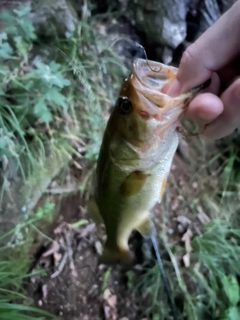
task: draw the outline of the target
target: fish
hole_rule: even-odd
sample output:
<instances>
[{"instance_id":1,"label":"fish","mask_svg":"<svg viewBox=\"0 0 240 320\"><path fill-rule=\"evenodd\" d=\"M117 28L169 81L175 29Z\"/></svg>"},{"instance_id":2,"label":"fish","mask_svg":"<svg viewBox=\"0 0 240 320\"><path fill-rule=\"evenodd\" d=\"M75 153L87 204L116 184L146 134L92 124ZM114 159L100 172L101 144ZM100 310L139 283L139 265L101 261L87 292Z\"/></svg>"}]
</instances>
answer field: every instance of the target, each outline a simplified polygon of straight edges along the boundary
<instances>
[{"instance_id":1,"label":"fish","mask_svg":"<svg viewBox=\"0 0 240 320\"><path fill-rule=\"evenodd\" d=\"M127 265L132 263L134 258L129 249L128 240L133 230L137 230L144 237L149 237L151 232L150 223L151 213L156 204L161 202L169 175L173 158L179 143L178 127L182 116L190 100L205 88L206 84L187 93L173 98L166 93L171 83L176 77L178 69L155 61L140 59L135 59L130 74L124 81L112 112L107 123L103 137L97 162L96 175L96 186L94 196L94 203L91 207L104 224L107 236L102 255L99 260L100 263L109 264L122 263Z\"/></svg>"}]
</instances>

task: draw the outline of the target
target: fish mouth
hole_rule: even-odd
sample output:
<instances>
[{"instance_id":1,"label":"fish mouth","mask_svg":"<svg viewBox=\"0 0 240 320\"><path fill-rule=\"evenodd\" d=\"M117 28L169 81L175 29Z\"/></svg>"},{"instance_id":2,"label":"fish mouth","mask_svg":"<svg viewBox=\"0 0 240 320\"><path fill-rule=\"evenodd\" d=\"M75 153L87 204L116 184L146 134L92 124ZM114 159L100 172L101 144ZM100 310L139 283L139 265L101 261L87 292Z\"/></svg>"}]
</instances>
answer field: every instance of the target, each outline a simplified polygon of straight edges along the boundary
<instances>
[{"instance_id":1,"label":"fish mouth","mask_svg":"<svg viewBox=\"0 0 240 320\"><path fill-rule=\"evenodd\" d=\"M159 112L159 109L165 109L169 106L174 104L175 106L178 105L181 109L183 100L187 98L186 95L173 98L166 94L168 88L172 82L176 77L178 69L174 67L165 65L159 62L148 60L140 59L136 59L133 64L132 82L142 102L141 105L148 104L148 110L151 104L152 112L155 108L155 112Z\"/></svg>"},{"instance_id":2,"label":"fish mouth","mask_svg":"<svg viewBox=\"0 0 240 320\"><path fill-rule=\"evenodd\" d=\"M170 118L178 118L184 110L184 101L189 95L180 96L175 98L171 97L165 93L168 87L175 78L178 70L177 68L165 65L159 62L140 59L136 59L133 64L132 74L130 78L131 85L134 87L139 102L136 106L136 110L143 120L147 120L153 118L158 119L162 118L164 114L171 114Z\"/></svg>"},{"instance_id":3,"label":"fish mouth","mask_svg":"<svg viewBox=\"0 0 240 320\"><path fill-rule=\"evenodd\" d=\"M168 66L156 61L140 59L136 59L133 63L133 72L136 77L143 87L147 88L150 90L155 90L164 95L167 90L166 85L170 85L171 82L175 79L178 69L174 67Z\"/></svg>"},{"instance_id":4,"label":"fish mouth","mask_svg":"<svg viewBox=\"0 0 240 320\"><path fill-rule=\"evenodd\" d=\"M201 85L194 88L188 92L180 95L176 97L172 97L166 94L169 87L176 77L178 70L178 68L166 65L156 61L140 59L136 59L133 63L132 83L139 95L142 105L148 104L148 111L151 104L151 109L165 109L174 108L176 113L177 109L179 113L183 113L186 107L193 98L200 93L205 91L210 84L211 80L210 79ZM143 110L143 115L146 110Z\"/></svg>"}]
</instances>

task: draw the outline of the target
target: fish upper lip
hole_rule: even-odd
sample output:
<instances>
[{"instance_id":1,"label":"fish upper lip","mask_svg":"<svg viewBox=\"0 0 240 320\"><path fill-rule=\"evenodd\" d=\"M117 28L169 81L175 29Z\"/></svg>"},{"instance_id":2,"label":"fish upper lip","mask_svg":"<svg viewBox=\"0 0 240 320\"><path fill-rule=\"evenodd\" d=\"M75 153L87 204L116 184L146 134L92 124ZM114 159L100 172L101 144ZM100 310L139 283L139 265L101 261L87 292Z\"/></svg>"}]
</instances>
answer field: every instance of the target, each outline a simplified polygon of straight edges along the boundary
<instances>
[{"instance_id":1,"label":"fish upper lip","mask_svg":"<svg viewBox=\"0 0 240 320\"><path fill-rule=\"evenodd\" d=\"M167 66L159 62L154 61L150 60L146 60L138 58L134 60L133 65L133 74L138 80L141 84L141 85L149 90L154 90L154 89L153 87L148 84L144 79L148 78L148 77L153 79L154 80L158 81L159 79L159 87L155 89L157 90L163 95L168 95L166 94L161 92L161 87L163 87L170 79L172 73L172 75L177 73L178 69L174 67L170 66ZM153 70L154 68L157 69L155 73ZM143 68L146 68L145 72L144 72Z\"/></svg>"}]
</instances>

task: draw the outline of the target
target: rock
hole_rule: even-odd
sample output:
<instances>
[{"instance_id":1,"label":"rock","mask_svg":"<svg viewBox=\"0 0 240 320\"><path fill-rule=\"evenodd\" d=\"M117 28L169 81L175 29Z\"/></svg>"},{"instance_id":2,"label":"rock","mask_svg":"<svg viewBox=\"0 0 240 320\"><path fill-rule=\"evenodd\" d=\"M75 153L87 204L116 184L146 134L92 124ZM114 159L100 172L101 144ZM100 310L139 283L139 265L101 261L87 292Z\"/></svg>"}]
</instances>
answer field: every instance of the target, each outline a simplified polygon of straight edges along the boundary
<instances>
[{"instance_id":1,"label":"rock","mask_svg":"<svg viewBox=\"0 0 240 320\"><path fill-rule=\"evenodd\" d=\"M201 34L213 23L219 18L221 14L227 10L236 0L226 0L222 1L212 0L197 1L199 0L184 0L180 1L176 0L148 0L150 1L140 0L129 1L125 0L118 0L125 9L124 14L131 22L136 27L136 31L140 31L145 36L147 47L151 48L151 52L155 51L154 55L165 63L170 63L176 50L182 47L178 52L176 60L179 60L184 49Z\"/></svg>"},{"instance_id":2,"label":"rock","mask_svg":"<svg viewBox=\"0 0 240 320\"><path fill-rule=\"evenodd\" d=\"M64 0L46 0L44 1L32 1L32 6L33 12L31 16L37 34L40 35L49 37L57 35L61 37L68 37L74 32L78 20L77 18L77 14L70 1Z\"/></svg>"}]
</instances>

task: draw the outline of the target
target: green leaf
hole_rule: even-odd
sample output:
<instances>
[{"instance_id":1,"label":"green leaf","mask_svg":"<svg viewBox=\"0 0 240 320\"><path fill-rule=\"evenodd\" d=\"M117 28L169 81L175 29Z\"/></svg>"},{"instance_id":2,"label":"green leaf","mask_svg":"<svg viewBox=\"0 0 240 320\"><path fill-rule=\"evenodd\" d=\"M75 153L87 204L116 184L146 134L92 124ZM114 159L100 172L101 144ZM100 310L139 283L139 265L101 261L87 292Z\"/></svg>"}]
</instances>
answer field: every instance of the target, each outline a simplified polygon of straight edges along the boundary
<instances>
[{"instance_id":1,"label":"green leaf","mask_svg":"<svg viewBox=\"0 0 240 320\"><path fill-rule=\"evenodd\" d=\"M76 222L71 225L73 228L77 228L83 225L88 224L88 220L84 219L82 219Z\"/></svg>"},{"instance_id":2,"label":"green leaf","mask_svg":"<svg viewBox=\"0 0 240 320\"><path fill-rule=\"evenodd\" d=\"M5 79L9 77L11 72L10 71L5 65L0 65L0 81L1 85L3 83Z\"/></svg>"},{"instance_id":3,"label":"green leaf","mask_svg":"<svg viewBox=\"0 0 240 320\"><path fill-rule=\"evenodd\" d=\"M31 21L30 21L27 16L27 19L22 19L19 21L20 27L21 27L23 32L22 32L24 37L28 40L32 40L36 39L35 29L34 28Z\"/></svg>"},{"instance_id":4,"label":"green leaf","mask_svg":"<svg viewBox=\"0 0 240 320\"><path fill-rule=\"evenodd\" d=\"M224 315L222 319L225 320L236 320L240 319L240 312L239 308L238 308L234 306L235 307L231 307L224 312Z\"/></svg>"},{"instance_id":5,"label":"green leaf","mask_svg":"<svg viewBox=\"0 0 240 320\"><path fill-rule=\"evenodd\" d=\"M225 293L227 296L229 300L230 304L235 305L239 302L239 286L236 277L232 275L227 276L223 277L222 282L224 289Z\"/></svg>"},{"instance_id":6,"label":"green leaf","mask_svg":"<svg viewBox=\"0 0 240 320\"><path fill-rule=\"evenodd\" d=\"M0 46L0 57L6 59L10 58L13 53L13 50L11 46L7 43L2 43Z\"/></svg>"},{"instance_id":7,"label":"green leaf","mask_svg":"<svg viewBox=\"0 0 240 320\"><path fill-rule=\"evenodd\" d=\"M50 67L51 66L55 71L57 67L58 68L57 64L52 62L51 61L50 65L47 65L39 61L37 61L33 64L35 65L37 69L37 73L39 77L41 77L42 80L47 83L48 87L50 85L54 85L59 87L62 88L70 85L70 81L66 79L62 76L61 72L53 73Z\"/></svg>"},{"instance_id":8,"label":"green leaf","mask_svg":"<svg viewBox=\"0 0 240 320\"><path fill-rule=\"evenodd\" d=\"M22 37L21 36L17 36L15 37L14 38L14 39L18 53L23 56L25 56L28 50L28 46L29 47L27 43L23 41Z\"/></svg>"},{"instance_id":9,"label":"green leaf","mask_svg":"<svg viewBox=\"0 0 240 320\"><path fill-rule=\"evenodd\" d=\"M130 270L131 271L129 271L126 273L127 277L127 285L129 289L133 289L136 283L136 274L135 272Z\"/></svg>"},{"instance_id":10,"label":"green leaf","mask_svg":"<svg viewBox=\"0 0 240 320\"><path fill-rule=\"evenodd\" d=\"M7 36L6 32L1 32L0 35L0 44L1 44L3 40L7 40Z\"/></svg>"},{"instance_id":11,"label":"green leaf","mask_svg":"<svg viewBox=\"0 0 240 320\"><path fill-rule=\"evenodd\" d=\"M101 291L104 291L107 286L107 284L111 274L111 270L109 267L105 273L104 271L101 287Z\"/></svg>"},{"instance_id":12,"label":"green leaf","mask_svg":"<svg viewBox=\"0 0 240 320\"><path fill-rule=\"evenodd\" d=\"M61 67L61 65L53 61L51 61L49 65L50 68L52 72L58 72Z\"/></svg>"},{"instance_id":13,"label":"green leaf","mask_svg":"<svg viewBox=\"0 0 240 320\"><path fill-rule=\"evenodd\" d=\"M18 17L22 17L27 16L31 13L31 7L29 5L25 5L18 8L19 9L14 9L13 11Z\"/></svg>"},{"instance_id":14,"label":"green leaf","mask_svg":"<svg viewBox=\"0 0 240 320\"><path fill-rule=\"evenodd\" d=\"M48 123L51 121L52 121L52 115L47 106L43 100L40 100L34 107L34 114L40 118L43 122Z\"/></svg>"},{"instance_id":15,"label":"green leaf","mask_svg":"<svg viewBox=\"0 0 240 320\"><path fill-rule=\"evenodd\" d=\"M13 22L14 20L14 16L11 12L7 10L3 10L0 14L0 19L6 22Z\"/></svg>"},{"instance_id":16,"label":"green leaf","mask_svg":"<svg viewBox=\"0 0 240 320\"><path fill-rule=\"evenodd\" d=\"M67 109L66 98L55 88L51 88L47 93L45 96L45 97L48 101L52 101L53 102L57 105L62 107L63 109Z\"/></svg>"}]
</instances>

